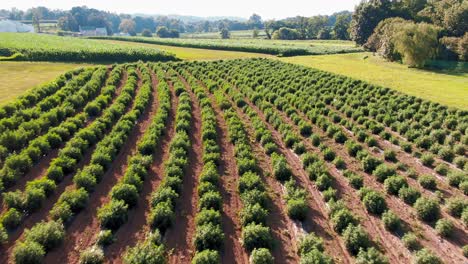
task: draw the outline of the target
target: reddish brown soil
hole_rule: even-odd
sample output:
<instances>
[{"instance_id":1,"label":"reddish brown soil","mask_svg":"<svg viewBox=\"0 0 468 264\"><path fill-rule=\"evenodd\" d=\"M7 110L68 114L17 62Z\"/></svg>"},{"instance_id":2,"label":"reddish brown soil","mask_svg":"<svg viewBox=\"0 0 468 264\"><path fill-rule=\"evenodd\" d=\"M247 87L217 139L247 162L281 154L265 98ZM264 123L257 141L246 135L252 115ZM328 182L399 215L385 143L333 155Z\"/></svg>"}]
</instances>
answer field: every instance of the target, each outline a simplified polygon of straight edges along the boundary
<instances>
[{"instance_id":1,"label":"reddish brown soil","mask_svg":"<svg viewBox=\"0 0 468 264\"><path fill-rule=\"evenodd\" d=\"M146 220L151 209L151 195L158 187L163 177L163 165L164 161L168 159L170 153L169 148L170 142L175 133L175 118L177 106L177 98L171 86L171 107L166 125L167 129L161 139L160 146L154 154L154 160L147 177L147 184L143 184L143 189L141 193L136 207L129 212L129 218L127 223L118 230L115 234L116 241L105 250L106 259L107 263L122 263L122 257L127 247L133 247L137 242L145 240L146 235L150 232L150 228ZM152 72L154 82L155 76Z\"/></svg>"},{"instance_id":2,"label":"reddish brown soil","mask_svg":"<svg viewBox=\"0 0 468 264\"><path fill-rule=\"evenodd\" d=\"M347 185L343 175L335 168L327 164L330 172L337 181L335 188L337 188L339 194L354 195L351 197L341 196L346 201L351 210L362 218L361 224L368 230L373 241L382 243L385 248L387 253L392 255L388 256L391 262L393 261L400 262L405 258L408 263L410 258L408 251L397 238L389 233L384 228L382 223L378 224L375 217L369 216L362 206L358 197L354 190L348 185ZM307 177L303 177L301 181L305 181L306 186L313 196L315 201L323 201L322 196L315 187L308 187L309 186ZM282 117L283 121L291 125L297 135L300 135L299 131L292 121L282 112L276 111ZM302 137L308 151L313 151L320 154L320 151L312 146L310 140ZM244 100L265 120L262 111L250 102L248 98L244 97ZM274 136L281 138L280 134L270 126L271 131L277 134ZM295 155L290 149L288 155ZM343 249L343 243L338 248ZM336 252L336 247L330 252ZM338 184L340 180L344 180L344 182Z\"/></svg>"},{"instance_id":3,"label":"reddish brown soil","mask_svg":"<svg viewBox=\"0 0 468 264\"><path fill-rule=\"evenodd\" d=\"M26 185L29 181L35 180L44 177L47 170L50 165L51 161L58 156L59 150L65 146L64 142L58 149L54 149L49 152L38 161L38 163L33 166L27 174L23 176L19 182L13 186L7 189L6 191L14 191L19 190L23 191L25 189ZM128 72L124 71L120 83L117 87L114 97L114 100L120 93L122 89L125 85L127 78L127 73ZM9 208L7 208L4 203L0 212L0 215L5 212ZM85 126L86 127L90 125L94 119L90 119L86 121Z\"/></svg>"},{"instance_id":4,"label":"reddish brown soil","mask_svg":"<svg viewBox=\"0 0 468 264\"><path fill-rule=\"evenodd\" d=\"M63 181L58 184L56 189L52 195L46 199L40 210L41 211L31 213L30 215L25 216L19 227L9 234L8 242L5 244L0 246L0 263L7 263L12 252L15 241L21 238L26 228L29 229L39 222L47 219L49 212L58 200L62 193L68 189L68 187L72 185L74 173L64 176ZM82 160L77 164L77 168L80 169L89 164L91 156L94 151L96 146L93 146L85 153ZM124 71L123 79L117 88L116 94L119 94L122 89L125 85L127 78L127 73ZM47 168L40 174L32 169L31 173L35 175L34 180L44 176ZM45 165L40 165L45 167Z\"/></svg>"},{"instance_id":5,"label":"reddish brown soil","mask_svg":"<svg viewBox=\"0 0 468 264\"><path fill-rule=\"evenodd\" d=\"M376 153L370 152L378 156L382 159L384 159L383 155L383 150L393 150L396 154L398 161L401 162L411 168L414 168L419 175L427 174L436 176L438 183L438 189L443 192L445 197L464 196L463 192L457 188L450 186L446 181L446 179L437 174L434 170L434 168L430 168L423 165L420 160L412 155L405 152L399 147L377 135L372 136L377 140L379 147L382 151L382 152ZM330 107L330 109L343 118L351 122L359 127L364 129L361 125L357 124L353 119L347 117L340 112L335 109L337 108ZM345 126L340 125L347 135L351 137L357 141L356 137L351 131L347 130ZM454 165L436 158L440 162L442 162L452 167L453 170ZM419 190L425 192L428 196L434 194L421 188ZM366 144L361 144L365 147L369 150ZM394 136L398 136L395 132ZM389 133L392 130L388 129ZM412 178L407 180L412 181ZM415 183L416 187L419 184ZM460 169L454 168L458 170Z\"/></svg>"},{"instance_id":6,"label":"reddish brown soil","mask_svg":"<svg viewBox=\"0 0 468 264\"><path fill-rule=\"evenodd\" d=\"M225 236L224 249L221 255L221 262L226 264L243 263L248 263L249 259L247 252L241 243L242 229L238 214L242 208L242 203L237 191L239 173L236 165L234 147L230 141L227 133L228 129L221 110L216 103L213 95L207 93L211 100L212 104L217 120L217 132L218 138L217 142L220 147L221 155L220 167L221 183L220 189L223 199L222 226Z\"/></svg>"},{"instance_id":7,"label":"reddish brown soil","mask_svg":"<svg viewBox=\"0 0 468 264\"><path fill-rule=\"evenodd\" d=\"M389 208L393 211L416 232L422 235L426 239L421 239L422 244L442 256L447 261L453 261L447 263L455 263L458 261L464 261L462 254L461 248L467 241L466 231L462 230L457 223L454 237L449 241L440 239L436 234L433 228L417 219L414 209L396 197L390 195L386 195L386 200ZM324 135L323 131L313 126L314 133L321 135L321 140L334 150L337 154L345 160L348 168L364 176L364 184L385 194L383 184L377 182L373 176L362 171L361 164L348 155L343 145L338 144ZM401 245L401 243L391 243L394 236L387 232L382 227L380 232L383 234L388 233L380 241L388 253L397 252L408 252ZM280 115L297 130L292 121L283 113L279 112ZM401 259L402 256L396 256L395 260ZM395 250L399 245L401 249ZM306 118L303 114L299 112L300 115ZM377 226L374 222L372 226ZM355 202L359 202L358 198Z\"/></svg>"},{"instance_id":8,"label":"reddish brown soil","mask_svg":"<svg viewBox=\"0 0 468 264\"><path fill-rule=\"evenodd\" d=\"M307 232L313 232L324 239L327 252L333 252L333 256L337 263L352 263L352 257L346 249L344 243L340 238L338 234L334 231L332 226L328 217L328 208L323 199L315 199L312 197L321 197L321 193L310 181L306 172L304 171L300 157L291 150L286 147L279 132L276 130L267 122L263 112L257 107L250 102L248 102L249 106L256 111L259 116L267 126L272 133L276 144L279 146L279 150L286 158L300 187L304 188L311 194L308 198L309 210L304 226Z\"/></svg>"},{"instance_id":9,"label":"reddish brown soil","mask_svg":"<svg viewBox=\"0 0 468 264\"><path fill-rule=\"evenodd\" d=\"M195 251L193 243L193 238L195 230L195 216L197 212L198 196L196 192L198 182L198 178L203 168L202 153L203 151L201 135L201 127L202 123L201 116L201 110L196 97L187 86L191 100L192 110L191 130L189 134L191 143L191 147L188 152L188 167L184 176L182 192L179 201L176 206L176 215L174 227L168 230L165 236L165 244L170 252L168 259L168 263L190 263Z\"/></svg>"},{"instance_id":10,"label":"reddish brown soil","mask_svg":"<svg viewBox=\"0 0 468 264\"><path fill-rule=\"evenodd\" d=\"M128 157L136 152L136 144L142 137L151 122L151 119L157 109L158 103L154 92L150 105L145 111L133 129L124 145L109 169L105 174L101 182L97 185L95 189L90 195L87 207L76 216L72 223L67 226L67 236L64 242L57 248L46 255L45 263L55 263L59 262L66 263L78 263L80 253L94 242L95 234L99 232L100 228L100 224L97 218L97 209L108 203L110 199L108 195L111 189L123 175L127 167ZM138 90L142 84L141 77L138 82Z\"/></svg>"},{"instance_id":11,"label":"reddish brown soil","mask_svg":"<svg viewBox=\"0 0 468 264\"><path fill-rule=\"evenodd\" d=\"M289 217L287 213L286 205L284 199L284 189L272 176L272 166L270 160L259 143L254 140L254 130L248 118L240 109L236 107L232 100L225 95L231 102L236 112L243 121L248 132L248 136L255 156L261 169L261 176L267 184L267 191L270 197L270 208L267 224L271 228L275 241L272 253L276 263L299 263L299 257L297 254L297 242L301 235L301 231Z\"/></svg>"}]
</instances>

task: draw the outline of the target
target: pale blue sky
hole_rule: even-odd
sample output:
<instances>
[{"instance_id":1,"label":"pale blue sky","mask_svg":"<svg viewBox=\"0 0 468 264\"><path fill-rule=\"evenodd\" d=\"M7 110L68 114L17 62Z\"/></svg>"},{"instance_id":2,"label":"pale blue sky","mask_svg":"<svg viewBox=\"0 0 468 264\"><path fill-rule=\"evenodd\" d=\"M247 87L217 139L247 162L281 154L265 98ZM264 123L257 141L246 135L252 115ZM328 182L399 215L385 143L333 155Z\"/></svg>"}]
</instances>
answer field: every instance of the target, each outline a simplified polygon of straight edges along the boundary
<instances>
[{"instance_id":1,"label":"pale blue sky","mask_svg":"<svg viewBox=\"0 0 468 264\"><path fill-rule=\"evenodd\" d=\"M248 17L254 12L259 14L264 18L268 19L273 18L284 18L298 15L309 16L321 14L328 15L338 11L347 10L352 11L361 0L288 0L284 1L274 0L174 0L127 0L121 1L91 0L79 1L73 0L69 1L65 0L3 0L0 4L0 9L8 9L15 7L24 10L34 6L45 6L49 8L68 9L73 6L79 6L84 5L98 9L103 10L120 13L170 14L202 16L231 16Z\"/></svg>"}]
</instances>

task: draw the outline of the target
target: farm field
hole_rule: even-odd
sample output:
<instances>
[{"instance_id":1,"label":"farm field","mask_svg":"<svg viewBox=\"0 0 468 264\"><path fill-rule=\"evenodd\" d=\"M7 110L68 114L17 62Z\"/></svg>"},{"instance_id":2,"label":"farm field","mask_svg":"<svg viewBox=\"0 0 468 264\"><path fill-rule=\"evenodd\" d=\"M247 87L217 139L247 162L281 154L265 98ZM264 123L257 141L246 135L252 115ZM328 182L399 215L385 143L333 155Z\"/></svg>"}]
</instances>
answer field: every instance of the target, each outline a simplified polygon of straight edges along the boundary
<instances>
[{"instance_id":1,"label":"farm field","mask_svg":"<svg viewBox=\"0 0 468 264\"><path fill-rule=\"evenodd\" d=\"M0 62L0 79L4 81L0 85L0 106L23 94L29 89L35 86L52 80L60 74L72 69L89 66L86 64L62 63L38 62Z\"/></svg>"},{"instance_id":2,"label":"farm field","mask_svg":"<svg viewBox=\"0 0 468 264\"><path fill-rule=\"evenodd\" d=\"M165 61L177 60L173 55L153 48L137 47L130 47L123 45L114 44L112 45L87 39L82 39L70 37L62 37L51 35L44 35L28 33L23 34L13 33L0 33L0 61L6 60L23 61L38 61L61 62L86 62L99 63L132 62L140 60Z\"/></svg>"},{"instance_id":3,"label":"farm field","mask_svg":"<svg viewBox=\"0 0 468 264\"><path fill-rule=\"evenodd\" d=\"M282 56L313 55L317 55L341 53L350 53L362 51L362 48L354 46L356 45L349 41L334 41L312 40L297 40L293 41L287 40L248 39L191 39L175 38L171 39L167 38L123 37L92 37L92 39L106 39L145 43L174 46L215 50L224 50L250 52Z\"/></svg>"},{"instance_id":4,"label":"farm field","mask_svg":"<svg viewBox=\"0 0 468 264\"><path fill-rule=\"evenodd\" d=\"M444 72L415 69L393 62L386 61L367 52L365 53L341 54L318 56L302 56L285 58L281 58L282 61L313 67L314 68L348 76L394 89L401 92L436 102L446 105L468 110L468 64L455 71L451 70Z\"/></svg>"},{"instance_id":5,"label":"farm field","mask_svg":"<svg viewBox=\"0 0 468 264\"><path fill-rule=\"evenodd\" d=\"M0 263L30 263L34 260L46 263L87 263L98 260L105 263L141 263L150 256L157 263L246 263L274 259L274 263L354 263L379 258L392 263L411 263L428 259L439 259L445 263L465 263L466 259L462 249L468 242L468 177L467 173L468 119L466 112L343 76L277 60L255 58L219 61L135 63L88 67L66 72L44 86L33 89L0 108L0 203Z\"/></svg>"},{"instance_id":6,"label":"farm field","mask_svg":"<svg viewBox=\"0 0 468 264\"><path fill-rule=\"evenodd\" d=\"M232 59L244 58L267 57L274 57L267 54L248 52L231 51L221 50L212 50L195 48L181 47L143 43L132 42L113 40L95 40L105 43L109 43L121 45L125 45L137 47L145 47L154 48L171 53L176 55L176 57L185 60L209 60Z\"/></svg>"},{"instance_id":7,"label":"farm field","mask_svg":"<svg viewBox=\"0 0 468 264\"><path fill-rule=\"evenodd\" d=\"M219 38L220 40L220 32L202 32L198 33L181 33L179 37L184 38L207 39L215 39ZM242 38L248 39L252 39L253 37L253 30L234 30L230 31L230 38L235 39L244 39ZM266 33L262 30L258 30L258 38L266 38Z\"/></svg>"}]
</instances>

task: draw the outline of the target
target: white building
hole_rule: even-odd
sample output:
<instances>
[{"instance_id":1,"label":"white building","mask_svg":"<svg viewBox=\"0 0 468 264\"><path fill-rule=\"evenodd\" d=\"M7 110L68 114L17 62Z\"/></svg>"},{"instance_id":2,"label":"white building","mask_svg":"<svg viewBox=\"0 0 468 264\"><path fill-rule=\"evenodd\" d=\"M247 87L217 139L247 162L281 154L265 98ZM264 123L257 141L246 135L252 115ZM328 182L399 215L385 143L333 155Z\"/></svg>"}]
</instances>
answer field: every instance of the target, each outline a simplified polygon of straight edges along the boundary
<instances>
[{"instance_id":1,"label":"white building","mask_svg":"<svg viewBox=\"0 0 468 264\"><path fill-rule=\"evenodd\" d=\"M32 25L28 25L20 22L7 19L0 19L0 32L8 32L25 33L29 33L34 32L34 28Z\"/></svg>"}]
</instances>

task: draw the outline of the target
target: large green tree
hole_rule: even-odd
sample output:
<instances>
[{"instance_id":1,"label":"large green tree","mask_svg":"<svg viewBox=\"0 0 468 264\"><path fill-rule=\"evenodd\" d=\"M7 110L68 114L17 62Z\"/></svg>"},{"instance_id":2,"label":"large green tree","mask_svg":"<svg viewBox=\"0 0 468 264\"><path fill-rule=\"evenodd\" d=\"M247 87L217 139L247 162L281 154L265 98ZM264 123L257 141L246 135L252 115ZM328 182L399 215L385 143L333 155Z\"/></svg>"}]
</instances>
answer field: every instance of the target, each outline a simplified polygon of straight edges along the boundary
<instances>
[{"instance_id":1,"label":"large green tree","mask_svg":"<svg viewBox=\"0 0 468 264\"><path fill-rule=\"evenodd\" d=\"M351 18L352 17L346 14L342 14L337 16L336 22L333 28L334 35L336 39L347 40L349 39L349 29Z\"/></svg>"},{"instance_id":2,"label":"large green tree","mask_svg":"<svg viewBox=\"0 0 468 264\"><path fill-rule=\"evenodd\" d=\"M368 1L362 1L356 8L353 14L351 24L351 37L356 43L361 45L365 43L371 34L373 33L374 29L378 24L381 21L392 16L393 14L392 8L391 1L387 0L370 0Z\"/></svg>"}]
</instances>

